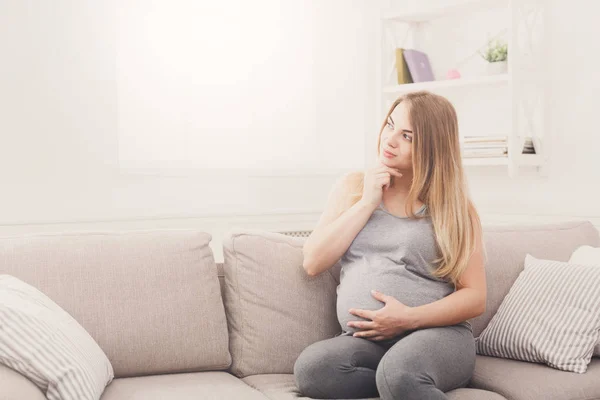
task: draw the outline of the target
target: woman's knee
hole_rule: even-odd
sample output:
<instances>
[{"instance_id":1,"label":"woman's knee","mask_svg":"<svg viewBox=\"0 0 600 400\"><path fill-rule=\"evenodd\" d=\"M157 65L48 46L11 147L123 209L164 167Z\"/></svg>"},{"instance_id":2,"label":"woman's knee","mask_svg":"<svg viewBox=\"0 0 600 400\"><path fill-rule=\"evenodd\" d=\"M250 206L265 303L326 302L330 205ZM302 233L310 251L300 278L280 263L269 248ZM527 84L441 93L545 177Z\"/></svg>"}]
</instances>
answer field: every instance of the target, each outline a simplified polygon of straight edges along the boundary
<instances>
[{"instance_id":1,"label":"woman's knee","mask_svg":"<svg viewBox=\"0 0 600 400\"><path fill-rule=\"evenodd\" d=\"M420 397L414 397L422 393L424 386L432 385L434 383L421 373L407 368L397 368L399 366L387 367L383 359L376 371L376 382L378 390L383 399L398 398L398 394L402 394L404 398L411 399Z\"/></svg>"},{"instance_id":2,"label":"woman's knee","mask_svg":"<svg viewBox=\"0 0 600 400\"><path fill-rule=\"evenodd\" d=\"M328 365L332 357L326 357L320 349L319 343L314 343L306 348L297 359L294 365L293 372L296 384L300 392L310 397L322 397L323 393L318 390L319 384L327 375L332 366Z\"/></svg>"}]
</instances>

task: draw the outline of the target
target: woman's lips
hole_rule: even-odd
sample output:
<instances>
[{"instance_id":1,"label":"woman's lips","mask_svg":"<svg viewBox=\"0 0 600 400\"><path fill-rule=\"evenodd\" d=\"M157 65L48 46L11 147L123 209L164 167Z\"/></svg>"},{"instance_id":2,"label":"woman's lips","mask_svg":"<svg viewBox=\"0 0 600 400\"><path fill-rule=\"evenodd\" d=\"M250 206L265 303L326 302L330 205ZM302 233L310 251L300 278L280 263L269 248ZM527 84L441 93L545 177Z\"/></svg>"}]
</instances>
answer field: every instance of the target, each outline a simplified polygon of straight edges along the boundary
<instances>
[{"instance_id":1,"label":"woman's lips","mask_svg":"<svg viewBox=\"0 0 600 400\"><path fill-rule=\"evenodd\" d=\"M384 156L387 158L394 158L395 156L395 155L385 150L384 151Z\"/></svg>"}]
</instances>

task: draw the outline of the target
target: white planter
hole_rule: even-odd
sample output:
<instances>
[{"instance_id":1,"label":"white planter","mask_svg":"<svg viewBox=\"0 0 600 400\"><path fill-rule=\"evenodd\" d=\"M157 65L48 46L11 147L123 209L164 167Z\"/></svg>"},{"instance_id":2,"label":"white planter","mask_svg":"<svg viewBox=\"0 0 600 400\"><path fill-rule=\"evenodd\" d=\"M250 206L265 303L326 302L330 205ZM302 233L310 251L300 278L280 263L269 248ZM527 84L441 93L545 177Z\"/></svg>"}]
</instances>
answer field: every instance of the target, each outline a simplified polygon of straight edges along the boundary
<instances>
[{"instance_id":1,"label":"white planter","mask_svg":"<svg viewBox=\"0 0 600 400\"><path fill-rule=\"evenodd\" d=\"M507 73L508 65L507 61L502 61L500 62L491 62L487 64L486 69L488 75L494 75Z\"/></svg>"}]
</instances>

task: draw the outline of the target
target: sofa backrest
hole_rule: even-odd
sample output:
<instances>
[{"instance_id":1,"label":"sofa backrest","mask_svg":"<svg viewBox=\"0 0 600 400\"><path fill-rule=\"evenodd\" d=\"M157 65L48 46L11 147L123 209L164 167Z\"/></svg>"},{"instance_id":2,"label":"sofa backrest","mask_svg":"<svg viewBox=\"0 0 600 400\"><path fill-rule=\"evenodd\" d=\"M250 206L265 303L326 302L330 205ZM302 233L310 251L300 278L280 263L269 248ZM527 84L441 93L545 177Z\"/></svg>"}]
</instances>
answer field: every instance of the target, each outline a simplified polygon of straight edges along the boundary
<instances>
[{"instance_id":1,"label":"sofa backrest","mask_svg":"<svg viewBox=\"0 0 600 400\"><path fill-rule=\"evenodd\" d=\"M336 288L339 283L339 264L327 273L309 279L301 268L302 256L301 249L304 239L287 237L281 234L252 230L236 230L229 232L224 241L225 264L218 264L220 280L229 321L230 339L230 349L233 358L231 372L240 377L257 374L291 373L295 359L308 344L331 337L340 329L335 313ZM471 321L475 336L479 335L497 311L504 297L524 267L524 261L527 253L539 258L567 261L575 249L581 245L600 246L600 236L597 229L588 221L526 226L484 226L484 241L488 258L486 266L488 294L486 312ZM309 309L310 313L298 312ZM307 332L305 327L314 327Z\"/></svg>"},{"instance_id":2,"label":"sofa backrest","mask_svg":"<svg viewBox=\"0 0 600 400\"><path fill-rule=\"evenodd\" d=\"M108 356L117 377L192 371L228 369L231 362L226 321L213 255L209 246L210 234L188 230L158 230L115 233L88 233L32 235L6 238L0 238L0 274L10 274L38 288L74 317L93 337Z\"/></svg>"},{"instance_id":3,"label":"sofa backrest","mask_svg":"<svg viewBox=\"0 0 600 400\"><path fill-rule=\"evenodd\" d=\"M537 258L561 261L568 261L573 251L579 246L588 245L595 247L600 246L600 236L598 230L588 221L573 221L560 223L526 226L484 226L484 242L488 258L486 264L487 290L487 305L485 313L470 321L473 327L473 334L477 337L487 325L497 311L504 298L519 275L523 271L525 257L527 253Z\"/></svg>"},{"instance_id":4,"label":"sofa backrest","mask_svg":"<svg viewBox=\"0 0 600 400\"><path fill-rule=\"evenodd\" d=\"M231 372L239 377L261 374L277 374L292 373L295 361L304 348L317 341L334 336L340 329L335 310L336 288L339 282L339 272L334 268L316 277L309 277L302 267L304 238L298 238L260 230L236 229L227 233L223 241L224 261L224 276L223 297L227 315L232 359Z\"/></svg>"}]
</instances>

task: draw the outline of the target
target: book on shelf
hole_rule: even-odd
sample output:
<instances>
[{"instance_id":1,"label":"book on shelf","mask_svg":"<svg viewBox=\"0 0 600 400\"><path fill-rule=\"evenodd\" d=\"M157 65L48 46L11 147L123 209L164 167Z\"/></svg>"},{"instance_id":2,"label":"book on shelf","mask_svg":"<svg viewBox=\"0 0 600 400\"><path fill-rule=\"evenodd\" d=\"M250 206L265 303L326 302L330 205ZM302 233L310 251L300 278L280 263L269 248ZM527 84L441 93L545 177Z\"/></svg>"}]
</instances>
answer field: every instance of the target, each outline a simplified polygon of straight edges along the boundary
<instances>
[{"instance_id":1,"label":"book on shelf","mask_svg":"<svg viewBox=\"0 0 600 400\"><path fill-rule=\"evenodd\" d=\"M461 157L465 159L478 158L476 159L483 158L506 158L507 156L507 154L500 155L496 154L480 154L476 155L464 155Z\"/></svg>"},{"instance_id":2,"label":"book on shelf","mask_svg":"<svg viewBox=\"0 0 600 400\"><path fill-rule=\"evenodd\" d=\"M498 148L500 149L479 149L475 150L463 149L462 156L466 158L471 158L494 157L503 157L507 155L507 149Z\"/></svg>"},{"instance_id":3,"label":"book on shelf","mask_svg":"<svg viewBox=\"0 0 600 400\"><path fill-rule=\"evenodd\" d=\"M429 59L426 53L413 49L404 49L403 53L403 57L408 67L412 79L414 83L435 81L435 80Z\"/></svg>"},{"instance_id":4,"label":"book on shelf","mask_svg":"<svg viewBox=\"0 0 600 400\"><path fill-rule=\"evenodd\" d=\"M534 147L533 142L531 137L527 137L525 140L524 145L522 152L522 154L536 154L535 148Z\"/></svg>"},{"instance_id":5,"label":"book on shelf","mask_svg":"<svg viewBox=\"0 0 600 400\"><path fill-rule=\"evenodd\" d=\"M462 137L462 142L467 143L492 143L496 142L501 143L506 143L508 139L507 136L467 136L463 138Z\"/></svg>"},{"instance_id":6,"label":"book on shelf","mask_svg":"<svg viewBox=\"0 0 600 400\"><path fill-rule=\"evenodd\" d=\"M413 81L407 64L404 58L404 48L397 48L395 54L396 59L395 62L397 74L397 83L402 84L413 83Z\"/></svg>"},{"instance_id":7,"label":"book on shelf","mask_svg":"<svg viewBox=\"0 0 600 400\"><path fill-rule=\"evenodd\" d=\"M508 148L507 143L499 143L491 142L489 143L462 143L462 148L469 149L480 149L499 148Z\"/></svg>"}]
</instances>

